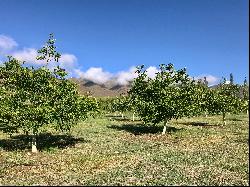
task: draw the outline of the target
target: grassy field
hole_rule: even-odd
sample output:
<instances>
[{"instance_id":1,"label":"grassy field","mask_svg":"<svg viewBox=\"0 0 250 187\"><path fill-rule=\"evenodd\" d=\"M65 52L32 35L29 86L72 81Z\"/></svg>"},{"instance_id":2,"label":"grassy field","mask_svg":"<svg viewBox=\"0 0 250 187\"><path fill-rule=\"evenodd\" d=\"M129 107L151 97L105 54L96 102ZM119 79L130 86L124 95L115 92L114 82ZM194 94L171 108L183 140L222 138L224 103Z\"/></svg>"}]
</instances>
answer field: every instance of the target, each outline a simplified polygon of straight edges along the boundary
<instances>
[{"instance_id":1,"label":"grassy field","mask_svg":"<svg viewBox=\"0 0 250 187\"><path fill-rule=\"evenodd\" d=\"M169 126L165 135L161 135L162 125L151 127L142 125L140 121L133 121L110 115L88 120L73 128L70 135L59 133L52 135L53 132L41 134L38 145L40 150L39 154L30 154L30 145L28 137L16 134L11 137L0 132L0 185L249 185L249 132L249 119L247 115L228 116L226 126L221 121L221 116L216 116L204 118L184 118L180 120L173 120Z\"/></svg>"}]
</instances>

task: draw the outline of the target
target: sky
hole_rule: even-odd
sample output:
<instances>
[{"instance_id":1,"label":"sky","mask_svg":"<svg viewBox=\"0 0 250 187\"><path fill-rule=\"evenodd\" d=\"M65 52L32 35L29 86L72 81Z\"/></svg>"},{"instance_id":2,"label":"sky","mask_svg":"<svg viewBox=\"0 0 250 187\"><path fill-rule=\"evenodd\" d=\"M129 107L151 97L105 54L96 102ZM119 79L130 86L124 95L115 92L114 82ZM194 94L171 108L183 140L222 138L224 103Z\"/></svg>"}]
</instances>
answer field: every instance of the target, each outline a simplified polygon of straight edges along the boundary
<instances>
[{"instance_id":1,"label":"sky","mask_svg":"<svg viewBox=\"0 0 250 187\"><path fill-rule=\"evenodd\" d=\"M229 79L229 74L233 73L235 83L243 83L245 77L249 78L249 4L248 0L0 0L0 59L1 63L5 61L7 55L11 55L21 60L25 60L27 64L36 66L44 64L35 60L37 49L41 48L48 39L49 33L54 33L57 49L62 55L60 62L67 70L72 77L79 77L91 80L97 83L104 83L112 79L123 85L135 77L134 71L136 66L144 64L148 71L149 76L153 77L161 64L173 63L176 69L187 68L188 75L197 78L206 76L210 85L218 83L223 76Z\"/></svg>"}]
</instances>

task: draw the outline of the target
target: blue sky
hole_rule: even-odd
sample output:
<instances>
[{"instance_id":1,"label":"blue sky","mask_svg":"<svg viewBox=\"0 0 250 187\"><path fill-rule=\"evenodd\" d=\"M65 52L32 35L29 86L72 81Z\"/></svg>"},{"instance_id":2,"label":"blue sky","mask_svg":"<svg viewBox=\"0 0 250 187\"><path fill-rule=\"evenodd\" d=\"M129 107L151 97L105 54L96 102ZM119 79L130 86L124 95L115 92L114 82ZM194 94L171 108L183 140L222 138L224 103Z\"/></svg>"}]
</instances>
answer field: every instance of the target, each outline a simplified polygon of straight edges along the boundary
<instances>
[{"instance_id":1,"label":"blue sky","mask_svg":"<svg viewBox=\"0 0 250 187\"><path fill-rule=\"evenodd\" d=\"M71 76L80 76L102 82L115 77L122 82L133 78L132 72L135 66L143 64L152 72L157 71L156 67L162 63L172 63L178 68L187 67L188 73L192 76L197 77L206 75L211 79L210 83L213 84L223 76L229 79L229 74L233 73L235 82L243 83L245 75L249 80L249 24L248 0L46 0L0 0L0 60L4 60L3 55L9 54L18 57L22 60L31 61L35 54L35 50L41 47L48 38L49 33L54 33L59 51L64 54L62 62L67 69L71 72Z\"/></svg>"}]
</instances>

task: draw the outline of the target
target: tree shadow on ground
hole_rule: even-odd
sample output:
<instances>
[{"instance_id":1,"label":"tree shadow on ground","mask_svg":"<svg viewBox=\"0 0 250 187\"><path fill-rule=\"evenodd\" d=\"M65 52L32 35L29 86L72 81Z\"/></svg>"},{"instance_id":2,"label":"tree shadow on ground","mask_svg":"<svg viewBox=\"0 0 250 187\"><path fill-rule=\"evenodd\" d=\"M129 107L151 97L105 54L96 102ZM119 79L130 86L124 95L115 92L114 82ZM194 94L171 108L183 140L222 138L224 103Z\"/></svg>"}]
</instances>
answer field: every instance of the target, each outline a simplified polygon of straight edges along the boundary
<instances>
[{"instance_id":1,"label":"tree shadow on ground","mask_svg":"<svg viewBox=\"0 0 250 187\"><path fill-rule=\"evenodd\" d=\"M112 117L111 119L115 121L129 122L137 122L142 120L137 120L135 119L134 121L131 119L124 117L126 118L116 118Z\"/></svg>"},{"instance_id":2,"label":"tree shadow on ground","mask_svg":"<svg viewBox=\"0 0 250 187\"><path fill-rule=\"evenodd\" d=\"M16 133L17 132L17 128L15 127L11 127L7 126L9 127L0 126L0 131L3 131L5 133L9 132Z\"/></svg>"},{"instance_id":3,"label":"tree shadow on ground","mask_svg":"<svg viewBox=\"0 0 250 187\"><path fill-rule=\"evenodd\" d=\"M42 133L37 136L37 146L38 150L47 150L51 148L57 148L62 149L64 148L73 146L78 143L83 142L85 143L89 141L87 141L82 138L74 138L73 136L69 135L53 135L50 133ZM7 151L13 151L20 150L31 149L31 135L18 135L10 137L10 139L4 139L0 140L0 148L2 148Z\"/></svg>"},{"instance_id":4,"label":"tree shadow on ground","mask_svg":"<svg viewBox=\"0 0 250 187\"><path fill-rule=\"evenodd\" d=\"M226 118L226 120L233 121L243 121L243 120L236 118Z\"/></svg>"},{"instance_id":5,"label":"tree shadow on ground","mask_svg":"<svg viewBox=\"0 0 250 187\"><path fill-rule=\"evenodd\" d=\"M113 115L107 114L109 115L105 115L105 117L109 117L111 120L115 121L130 122L137 122L142 121L138 119L134 119L134 121L130 118L129 118L126 116L121 117L123 116L121 115Z\"/></svg>"},{"instance_id":6,"label":"tree shadow on ground","mask_svg":"<svg viewBox=\"0 0 250 187\"><path fill-rule=\"evenodd\" d=\"M150 134L154 134L161 133L163 129L163 126L156 126L154 125L150 126L142 124L124 124L120 125L111 125L106 127L114 129L121 131L126 131L135 135ZM167 126L166 133L176 132L180 130L182 130L174 127L171 127Z\"/></svg>"},{"instance_id":7,"label":"tree shadow on ground","mask_svg":"<svg viewBox=\"0 0 250 187\"><path fill-rule=\"evenodd\" d=\"M190 126L194 126L209 127L215 127L219 125L212 125L206 122L179 122L179 124Z\"/></svg>"},{"instance_id":8,"label":"tree shadow on ground","mask_svg":"<svg viewBox=\"0 0 250 187\"><path fill-rule=\"evenodd\" d=\"M249 138L239 138L233 141L236 143L240 143L247 144L249 145Z\"/></svg>"},{"instance_id":9,"label":"tree shadow on ground","mask_svg":"<svg viewBox=\"0 0 250 187\"><path fill-rule=\"evenodd\" d=\"M112 118L119 117L121 116L110 114L106 114L105 117L111 117Z\"/></svg>"}]
</instances>

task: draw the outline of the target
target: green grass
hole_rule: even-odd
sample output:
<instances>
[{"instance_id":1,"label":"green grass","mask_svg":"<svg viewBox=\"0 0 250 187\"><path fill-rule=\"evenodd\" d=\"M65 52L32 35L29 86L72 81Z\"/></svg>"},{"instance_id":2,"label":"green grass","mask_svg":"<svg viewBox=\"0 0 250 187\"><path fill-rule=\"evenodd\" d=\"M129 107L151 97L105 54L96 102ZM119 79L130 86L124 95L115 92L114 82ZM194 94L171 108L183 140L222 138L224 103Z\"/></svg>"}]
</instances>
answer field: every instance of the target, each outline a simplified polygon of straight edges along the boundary
<instances>
[{"instance_id":1,"label":"green grass","mask_svg":"<svg viewBox=\"0 0 250 187\"><path fill-rule=\"evenodd\" d=\"M0 185L249 185L249 133L249 118L245 115L235 115L231 116L227 116L227 125L222 125L221 116L216 116L205 118L200 117L192 118L185 118L178 120L172 120L165 135L161 134L162 126L151 127L142 125L140 121L133 122L128 119L123 119L111 116L98 118L95 119L91 118L73 128L71 132L72 136L58 133L52 136L51 134L41 134L39 144L40 152L37 154L30 154L29 141L27 137L20 135L9 136L0 132Z\"/></svg>"}]
</instances>

